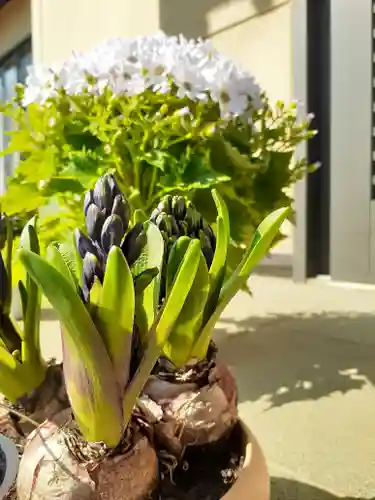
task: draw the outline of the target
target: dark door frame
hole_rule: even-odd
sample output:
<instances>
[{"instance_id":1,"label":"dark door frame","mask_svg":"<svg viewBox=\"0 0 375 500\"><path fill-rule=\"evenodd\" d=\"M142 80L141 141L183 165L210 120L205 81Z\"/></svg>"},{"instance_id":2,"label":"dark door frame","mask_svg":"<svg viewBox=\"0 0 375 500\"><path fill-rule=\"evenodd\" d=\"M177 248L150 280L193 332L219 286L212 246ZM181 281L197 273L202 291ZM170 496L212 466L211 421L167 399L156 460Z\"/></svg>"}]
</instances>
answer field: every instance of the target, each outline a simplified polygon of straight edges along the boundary
<instances>
[{"instance_id":1,"label":"dark door frame","mask_svg":"<svg viewBox=\"0 0 375 500\"><path fill-rule=\"evenodd\" d=\"M318 170L298 183L295 188L295 204L297 224L294 232L293 267L293 276L296 281L304 281L308 278L320 274L329 274L329 252L330 230L329 216L330 202L330 0L292 0L293 64L294 96L302 101L301 114L313 112L315 116L312 126L320 132L309 144L300 144L296 156L309 158L309 162L318 162L322 165Z\"/></svg>"}]
</instances>

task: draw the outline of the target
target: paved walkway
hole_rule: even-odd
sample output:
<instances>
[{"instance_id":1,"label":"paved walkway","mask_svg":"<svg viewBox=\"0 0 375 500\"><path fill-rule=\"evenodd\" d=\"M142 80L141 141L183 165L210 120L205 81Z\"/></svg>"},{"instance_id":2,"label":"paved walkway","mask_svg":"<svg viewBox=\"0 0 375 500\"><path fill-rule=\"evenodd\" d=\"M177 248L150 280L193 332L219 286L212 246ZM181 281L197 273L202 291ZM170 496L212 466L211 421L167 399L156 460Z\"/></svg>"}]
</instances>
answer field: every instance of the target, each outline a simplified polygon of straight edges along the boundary
<instances>
[{"instance_id":1,"label":"paved walkway","mask_svg":"<svg viewBox=\"0 0 375 500\"><path fill-rule=\"evenodd\" d=\"M262 443L272 475L272 500L294 500L375 499L375 290L344 289L316 281L303 285L295 285L288 279L254 276L251 281L254 298L239 294L227 310L217 328L216 338L222 355L233 368L238 378L240 395L240 411L243 418L257 435ZM51 317L42 323L43 345L46 355L57 355L60 351L56 326Z\"/></svg>"}]
</instances>

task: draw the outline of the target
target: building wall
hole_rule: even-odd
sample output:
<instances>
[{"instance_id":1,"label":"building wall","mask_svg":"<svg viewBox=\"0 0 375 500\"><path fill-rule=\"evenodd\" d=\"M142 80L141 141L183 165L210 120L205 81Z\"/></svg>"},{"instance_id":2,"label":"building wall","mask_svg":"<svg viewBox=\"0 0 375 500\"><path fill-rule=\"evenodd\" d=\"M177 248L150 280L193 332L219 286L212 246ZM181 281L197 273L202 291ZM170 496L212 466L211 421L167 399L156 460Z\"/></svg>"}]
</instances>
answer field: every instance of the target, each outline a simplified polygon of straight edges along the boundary
<instances>
[{"instance_id":1,"label":"building wall","mask_svg":"<svg viewBox=\"0 0 375 500\"><path fill-rule=\"evenodd\" d=\"M0 9L0 59L10 51L30 36L31 32L31 23L30 0L13 0Z\"/></svg>"}]
</instances>

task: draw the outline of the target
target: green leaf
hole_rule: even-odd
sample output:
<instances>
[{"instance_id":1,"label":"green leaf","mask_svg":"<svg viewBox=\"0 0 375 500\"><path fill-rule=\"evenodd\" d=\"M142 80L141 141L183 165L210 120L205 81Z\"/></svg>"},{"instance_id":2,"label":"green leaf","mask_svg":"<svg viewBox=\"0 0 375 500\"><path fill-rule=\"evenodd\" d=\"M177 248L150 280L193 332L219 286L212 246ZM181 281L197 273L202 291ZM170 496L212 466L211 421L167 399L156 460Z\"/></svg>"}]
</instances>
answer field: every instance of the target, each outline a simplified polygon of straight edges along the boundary
<instances>
[{"instance_id":1,"label":"green leaf","mask_svg":"<svg viewBox=\"0 0 375 500\"><path fill-rule=\"evenodd\" d=\"M2 210L10 216L11 215L27 212L31 212L37 210L48 201L38 189L36 183L27 183L23 182L18 184L9 183L7 192L1 197L0 202Z\"/></svg>"},{"instance_id":2,"label":"green leaf","mask_svg":"<svg viewBox=\"0 0 375 500\"><path fill-rule=\"evenodd\" d=\"M159 272L158 268L154 267L154 268L147 269L140 274L134 277L134 284L135 294L136 296L142 294L145 289L149 286L153 279L157 276Z\"/></svg>"},{"instance_id":3,"label":"green leaf","mask_svg":"<svg viewBox=\"0 0 375 500\"><path fill-rule=\"evenodd\" d=\"M163 347L181 311L187 297L193 284L199 267L201 256L200 242L194 239L190 244L175 279L173 287L163 307L155 321L148 335L148 343L146 351L136 373L133 378L125 394L123 405L124 425L128 424L135 403L149 377L151 372L154 367L157 360L161 354Z\"/></svg>"},{"instance_id":4,"label":"green leaf","mask_svg":"<svg viewBox=\"0 0 375 500\"><path fill-rule=\"evenodd\" d=\"M67 389L74 415L82 433L88 441L102 441L111 447L115 447L120 441L122 434L122 419L119 404L120 397L110 359L103 342L82 301L70 281L58 272L54 267L39 256L29 251L22 249L20 253L20 258L32 278L39 286L49 302L54 308L62 325L63 359L64 371Z\"/></svg>"},{"instance_id":5,"label":"green leaf","mask_svg":"<svg viewBox=\"0 0 375 500\"><path fill-rule=\"evenodd\" d=\"M70 177L52 177L44 187L43 192L44 196L49 197L53 196L57 193L63 193L67 192L77 194L82 194L85 190L84 186L79 181L74 178Z\"/></svg>"},{"instance_id":6,"label":"green leaf","mask_svg":"<svg viewBox=\"0 0 375 500\"><path fill-rule=\"evenodd\" d=\"M4 395L8 399L14 403L21 397L27 394L29 388L25 380L20 375L19 369L20 365L16 360L5 348L0 345L0 394Z\"/></svg>"},{"instance_id":7,"label":"green leaf","mask_svg":"<svg viewBox=\"0 0 375 500\"><path fill-rule=\"evenodd\" d=\"M13 283L12 282L12 263L13 241L13 229L11 221L8 216L6 218L6 230L7 234L6 239L7 237L6 246L6 263L5 263L7 275L8 280L7 281L8 288L5 302L3 308L5 314L9 314L11 309Z\"/></svg>"},{"instance_id":8,"label":"green leaf","mask_svg":"<svg viewBox=\"0 0 375 500\"><path fill-rule=\"evenodd\" d=\"M74 276L69 266L63 256L60 250L56 246L52 245L47 248L46 259L55 269L69 281L73 288L73 289L77 290L77 284Z\"/></svg>"},{"instance_id":9,"label":"green leaf","mask_svg":"<svg viewBox=\"0 0 375 500\"><path fill-rule=\"evenodd\" d=\"M27 310L27 306L28 298L27 290L22 280L19 280L18 284L18 288L21 301L23 315L23 319L25 319Z\"/></svg>"},{"instance_id":10,"label":"green leaf","mask_svg":"<svg viewBox=\"0 0 375 500\"><path fill-rule=\"evenodd\" d=\"M170 292L182 261L188 249L191 242L191 238L187 236L179 237L172 247L168 260L167 266L166 283L166 295L168 296Z\"/></svg>"},{"instance_id":11,"label":"green leaf","mask_svg":"<svg viewBox=\"0 0 375 500\"><path fill-rule=\"evenodd\" d=\"M201 254L198 270L188 295L183 305L181 312L176 321L169 337L164 346L163 353L169 359L178 367L184 366L189 361L196 338L197 333L202 326L203 316L207 301L210 286L208 268L203 254ZM185 257L187 251L187 247L181 258L180 265ZM171 256L173 261L172 251Z\"/></svg>"},{"instance_id":12,"label":"green leaf","mask_svg":"<svg viewBox=\"0 0 375 500\"><path fill-rule=\"evenodd\" d=\"M227 230L223 218L218 215L217 222L216 247L213 261L209 271L210 287L209 295L204 316L204 324L207 321L216 308L217 302L220 295L221 288L226 272L226 263L229 240Z\"/></svg>"},{"instance_id":13,"label":"green leaf","mask_svg":"<svg viewBox=\"0 0 375 500\"><path fill-rule=\"evenodd\" d=\"M151 282L143 291L136 294L136 322L142 339L145 341L147 337L147 334L155 320L159 304L160 286L161 274L164 257L164 240L157 226L151 222L147 222L145 226L147 242L139 258L133 266L133 272L136 276L151 268L155 268L159 271L157 276Z\"/></svg>"},{"instance_id":14,"label":"green leaf","mask_svg":"<svg viewBox=\"0 0 375 500\"><path fill-rule=\"evenodd\" d=\"M193 351L196 356L202 359L206 356L207 350L211 337L213 329L222 312L238 291L246 282L251 272L268 251L282 224L289 214L291 209L287 207L276 210L270 214L259 226L253 238L253 241L234 273L223 286L219 299L218 306L202 330Z\"/></svg>"},{"instance_id":15,"label":"green leaf","mask_svg":"<svg viewBox=\"0 0 375 500\"><path fill-rule=\"evenodd\" d=\"M26 278L27 304L26 313L24 317L23 339L22 352L22 362L36 367L44 365L41 355L40 348L40 325L41 303L41 295L35 282L27 274ZM26 225L21 233L20 242L20 249L25 249L36 254L40 254L40 249L39 242L36 230L37 224L37 216L34 216Z\"/></svg>"},{"instance_id":16,"label":"green leaf","mask_svg":"<svg viewBox=\"0 0 375 500\"><path fill-rule=\"evenodd\" d=\"M215 203L218 214L223 220L224 224L225 231L227 239L227 245L229 244L230 236L230 220L228 210L226 205L223 199L220 195L218 191L214 188L211 192Z\"/></svg>"},{"instance_id":17,"label":"green leaf","mask_svg":"<svg viewBox=\"0 0 375 500\"><path fill-rule=\"evenodd\" d=\"M247 155L243 155L234 147L227 141L223 140L224 146L225 146L225 150L228 156L235 167L242 169L248 170L259 169L258 165L250 162Z\"/></svg>"},{"instance_id":18,"label":"green leaf","mask_svg":"<svg viewBox=\"0 0 375 500\"><path fill-rule=\"evenodd\" d=\"M222 284L224 280L227 268L226 264L230 239L230 222L228 210L224 201L216 189L212 189L212 194L218 214L216 221L216 247L213 261L209 271L210 283L210 291L204 316L204 324L215 310L220 293Z\"/></svg>"},{"instance_id":19,"label":"green leaf","mask_svg":"<svg viewBox=\"0 0 375 500\"><path fill-rule=\"evenodd\" d=\"M148 218L146 214L143 210L139 209L136 209L134 212L133 219L133 223L134 225L140 222L141 223L142 223L146 222L147 218Z\"/></svg>"},{"instance_id":20,"label":"green leaf","mask_svg":"<svg viewBox=\"0 0 375 500\"><path fill-rule=\"evenodd\" d=\"M112 363L121 395L128 383L131 353L132 335L133 329L135 306L135 300L133 278L127 262L120 248L113 246L109 252L100 303L97 312L97 320L98 328L103 340Z\"/></svg>"}]
</instances>

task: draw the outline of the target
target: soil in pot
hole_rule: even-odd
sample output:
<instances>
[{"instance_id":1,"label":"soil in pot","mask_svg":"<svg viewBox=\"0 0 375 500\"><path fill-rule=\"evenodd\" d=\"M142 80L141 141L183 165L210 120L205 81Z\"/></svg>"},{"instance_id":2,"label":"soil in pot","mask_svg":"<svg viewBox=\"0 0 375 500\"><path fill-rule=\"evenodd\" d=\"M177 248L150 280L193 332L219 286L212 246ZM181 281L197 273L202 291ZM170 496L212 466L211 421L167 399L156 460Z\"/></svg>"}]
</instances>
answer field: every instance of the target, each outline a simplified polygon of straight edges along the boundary
<instances>
[{"instance_id":1,"label":"soil in pot","mask_svg":"<svg viewBox=\"0 0 375 500\"><path fill-rule=\"evenodd\" d=\"M147 500L159 498L159 467L156 453L147 438L141 431L135 420L129 426L122 442L115 450L109 450L99 443L89 444L81 436L68 410L58 417L65 424L58 426L56 422L46 422L29 436L20 465L17 481L18 500L29 500L31 497L36 500L90 500L94 499L109 500Z\"/></svg>"},{"instance_id":2,"label":"soil in pot","mask_svg":"<svg viewBox=\"0 0 375 500\"><path fill-rule=\"evenodd\" d=\"M160 358L151 377L146 384L140 404L143 412L155 427L155 440L159 448L164 448L179 458L183 457L186 447L213 443L219 440L230 432L237 422L237 388L235 379L226 365L216 360L216 347L211 344L206 360L188 365L180 369L176 369L167 359Z\"/></svg>"},{"instance_id":3,"label":"soil in pot","mask_svg":"<svg viewBox=\"0 0 375 500\"><path fill-rule=\"evenodd\" d=\"M168 467L166 457L161 453L162 470L161 493L161 500L220 500L236 480L244 462L247 442L247 437L239 421L233 428L228 434L217 441L203 446L191 446L186 449L183 461L173 471Z\"/></svg>"}]
</instances>

